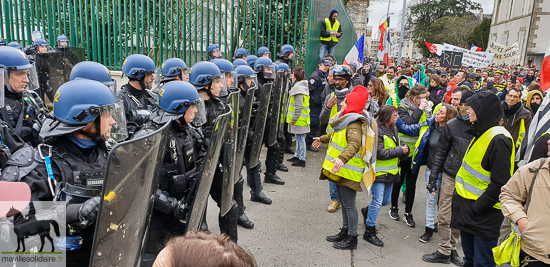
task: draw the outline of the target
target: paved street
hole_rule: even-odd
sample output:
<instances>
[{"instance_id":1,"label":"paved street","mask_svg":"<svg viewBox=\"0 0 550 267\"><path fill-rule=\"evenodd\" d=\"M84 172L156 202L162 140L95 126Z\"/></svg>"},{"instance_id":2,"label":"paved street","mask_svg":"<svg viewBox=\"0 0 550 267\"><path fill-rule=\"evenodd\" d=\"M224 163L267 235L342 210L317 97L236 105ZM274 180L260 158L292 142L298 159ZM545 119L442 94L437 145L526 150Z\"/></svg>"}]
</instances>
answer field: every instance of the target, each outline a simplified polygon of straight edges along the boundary
<instances>
[{"instance_id":1,"label":"paved street","mask_svg":"<svg viewBox=\"0 0 550 267\"><path fill-rule=\"evenodd\" d=\"M388 213L389 205L382 207L378 217L379 236L385 244L383 248L375 247L361 238L365 228L360 214L358 249L352 251L334 249L331 244L325 240L325 236L336 234L341 226L342 220L340 210L332 214L325 211L330 201L327 181L318 180L320 169L326 150L326 144L321 147L320 153L307 152L307 168L297 168L285 163L291 170L287 173L277 172L287 183L283 186L264 184L264 193L273 200L273 205L265 205L250 201L249 188L245 185L245 197L246 213L255 224L254 229L250 230L239 227L239 244L248 248L257 260L259 266L428 266L439 266L439 264L427 264L421 258L423 254L435 252L439 238L437 234L427 243L422 243L417 239L424 233L425 223L425 204L426 196L424 167L418 178L416 201L413 210L416 228L410 228L401 220L397 222L390 219ZM217 208L215 202L210 200L207 218L211 232L219 233L217 222ZM372 197L365 191L357 194L357 203L358 209L367 205ZM400 216L403 216L404 204L400 203ZM265 158L265 147L261 158L263 166ZM285 160L293 156L285 154ZM453 265L440 264L442 266L455 266ZM461 256L462 249L458 248Z\"/></svg>"}]
</instances>

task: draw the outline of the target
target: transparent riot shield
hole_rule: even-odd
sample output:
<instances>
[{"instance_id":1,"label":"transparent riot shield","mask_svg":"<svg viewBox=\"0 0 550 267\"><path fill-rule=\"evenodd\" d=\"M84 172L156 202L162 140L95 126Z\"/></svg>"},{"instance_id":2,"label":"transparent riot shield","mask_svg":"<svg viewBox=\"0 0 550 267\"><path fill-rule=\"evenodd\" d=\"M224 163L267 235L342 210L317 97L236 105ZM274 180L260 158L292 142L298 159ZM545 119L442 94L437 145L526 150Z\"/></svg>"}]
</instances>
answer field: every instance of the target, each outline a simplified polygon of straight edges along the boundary
<instances>
[{"instance_id":1,"label":"transparent riot shield","mask_svg":"<svg viewBox=\"0 0 550 267\"><path fill-rule=\"evenodd\" d=\"M260 151L262 146L264 133L267 117L269 102L273 86L273 83L266 83L261 87L260 91L256 94L258 98L258 103L255 110L252 112L255 114L254 127L253 132L255 136L254 137L251 145L250 156L248 164L248 169L255 167L259 162Z\"/></svg>"},{"instance_id":2,"label":"transparent riot shield","mask_svg":"<svg viewBox=\"0 0 550 267\"><path fill-rule=\"evenodd\" d=\"M223 138L226 133L226 128L231 119L231 108L227 105L225 112L217 118L214 124L214 130L210 139L209 150L203 163L201 176L197 183L193 187L191 193L184 202L189 203L191 212L189 216L187 231L198 231L200 227L203 215L205 210L215 171L219 161L220 152L223 145Z\"/></svg>"},{"instance_id":3,"label":"transparent riot shield","mask_svg":"<svg viewBox=\"0 0 550 267\"><path fill-rule=\"evenodd\" d=\"M268 141L268 145L272 145L276 142L277 138L279 122L279 117L281 106L281 100L283 91L284 71L279 71L276 76L275 82L272 90L271 97L270 106L269 104L270 116L267 122L269 125Z\"/></svg>"},{"instance_id":4,"label":"transparent riot shield","mask_svg":"<svg viewBox=\"0 0 550 267\"><path fill-rule=\"evenodd\" d=\"M288 98L289 93L290 89L290 83L291 81L289 73L284 72L286 73L283 77L283 90L281 98L281 107L279 123L278 130L278 135L280 136L284 136L284 126L286 119L287 112L289 99Z\"/></svg>"},{"instance_id":5,"label":"transparent riot shield","mask_svg":"<svg viewBox=\"0 0 550 267\"><path fill-rule=\"evenodd\" d=\"M3 108L5 104L5 90L1 90L0 95L0 108ZM5 76L4 78L5 70L5 69L1 67L0 68L0 80L3 84L5 81Z\"/></svg>"},{"instance_id":6,"label":"transparent riot shield","mask_svg":"<svg viewBox=\"0 0 550 267\"><path fill-rule=\"evenodd\" d=\"M157 186L164 155L170 123L166 123L161 129L141 138L117 144L110 152L106 169L106 175L103 186L103 200L100 205L95 231L95 236L92 251L90 266L137 266L140 259L144 241L152 212L154 196Z\"/></svg>"},{"instance_id":7,"label":"transparent riot shield","mask_svg":"<svg viewBox=\"0 0 550 267\"><path fill-rule=\"evenodd\" d=\"M222 195L220 207L220 213L222 217L230 210L234 202L233 197L234 185L237 180L235 176L236 158L236 153L238 133L239 109L239 101L240 91L230 93L227 97L227 103L231 108L230 120L226 128L226 133L223 139L223 146L224 146L222 158L223 181L222 186Z\"/></svg>"},{"instance_id":8,"label":"transparent riot shield","mask_svg":"<svg viewBox=\"0 0 550 267\"><path fill-rule=\"evenodd\" d=\"M254 95L256 88L252 88L247 91L244 102L244 106L240 106L239 115L239 126L237 142L236 149L236 160L234 172L235 178L237 180L239 179L243 162L246 145L248 136L248 132L250 124L252 108L253 107Z\"/></svg>"},{"instance_id":9,"label":"transparent riot shield","mask_svg":"<svg viewBox=\"0 0 550 267\"><path fill-rule=\"evenodd\" d=\"M35 64L37 72L38 80L39 90L36 91L42 99L45 99L46 95L51 102L58 88L70 79L65 80L65 69L63 63L64 58L62 53L58 52L50 52L52 53L35 54Z\"/></svg>"}]
</instances>

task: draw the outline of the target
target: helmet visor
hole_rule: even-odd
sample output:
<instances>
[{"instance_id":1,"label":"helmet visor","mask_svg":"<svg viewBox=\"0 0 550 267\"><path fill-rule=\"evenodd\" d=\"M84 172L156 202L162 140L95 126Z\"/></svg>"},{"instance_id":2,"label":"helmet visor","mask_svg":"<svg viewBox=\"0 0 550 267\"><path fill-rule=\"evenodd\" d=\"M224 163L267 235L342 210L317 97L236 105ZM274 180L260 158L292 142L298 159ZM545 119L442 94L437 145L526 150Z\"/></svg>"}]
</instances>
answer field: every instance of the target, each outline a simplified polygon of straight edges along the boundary
<instances>
[{"instance_id":1,"label":"helmet visor","mask_svg":"<svg viewBox=\"0 0 550 267\"><path fill-rule=\"evenodd\" d=\"M122 101L117 101L116 104L107 105L98 107L99 113L101 120L101 125L100 129L101 131L101 135L106 141L111 139L117 141L117 142L125 140L128 136L126 121L123 105Z\"/></svg>"},{"instance_id":2,"label":"helmet visor","mask_svg":"<svg viewBox=\"0 0 550 267\"><path fill-rule=\"evenodd\" d=\"M238 85L237 75L236 71L231 71L233 72L226 72L225 75L226 84L229 90L230 89L237 89Z\"/></svg>"},{"instance_id":3,"label":"helmet visor","mask_svg":"<svg viewBox=\"0 0 550 267\"><path fill-rule=\"evenodd\" d=\"M272 66L263 65L263 75L265 79L274 79L276 75L275 70L276 69Z\"/></svg>"},{"instance_id":4,"label":"helmet visor","mask_svg":"<svg viewBox=\"0 0 550 267\"><path fill-rule=\"evenodd\" d=\"M32 67L28 69L27 74L28 80L27 89L33 91L38 91L40 87L39 84L38 80L38 76L37 72L36 67L33 63L32 66ZM43 97L45 96L41 96L39 97Z\"/></svg>"},{"instance_id":5,"label":"helmet visor","mask_svg":"<svg viewBox=\"0 0 550 267\"><path fill-rule=\"evenodd\" d=\"M195 105L196 109L197 107L197 112L196 112L192 122L193 125L197 127L202 126L205 122L206 124L206 113L204 100L203 95L199 94L199 99Z\"/></svg>"},{"instance_id":6,"label":"helmet visor","mask_svg":"<svg viewBox=\"0 0 550 267\"><path fill-rule=\"evenodd\" d=\"M219 93L218 96L221 97L227 96L229 94L228 89L227 82L225 78L221 78L223 79L218 79L219 83L221 83L221 88ZM215 82L217 81L213 81L213 85ZM224 76L222 73L222 77Z\"/></svg>"},{"instance_id":7,"label":"helmet visor","mask_svg":"<svg viewBox=\"0 0 550 267\"><path fill-rule=\"evenodd\" d=\"M3 108L5 103L5 90L0 90L0 108ZM0 81L5 82L7 85L7 81L4 78L5 72L4 68L1 68L0 66Z\"/></svg>"},{"instance_id":8,"label":"helmet visor","mask_svg":"<svg viewBox=\"0 0 550 267\"><path fill-rule=\"evenodd\" d=\"M115 96L117 93L117 82L118 81L114 80L111 82L104 82L103 84L107 86L113 93Z\"/></svg>"},{"instance_id":9,"label":"helmet visor","mask_svg":"<svg viewBox=\"0 0 550 267\"><path fill-rule=\"evenodd\" d=\"M244 83L244 87L246 90L251 89L256 89L258 88L258 84L257 77L255 76L252 77L248 76L244 76L246 77L242 77L243 83Z\"/></svg>"}]
</instances>

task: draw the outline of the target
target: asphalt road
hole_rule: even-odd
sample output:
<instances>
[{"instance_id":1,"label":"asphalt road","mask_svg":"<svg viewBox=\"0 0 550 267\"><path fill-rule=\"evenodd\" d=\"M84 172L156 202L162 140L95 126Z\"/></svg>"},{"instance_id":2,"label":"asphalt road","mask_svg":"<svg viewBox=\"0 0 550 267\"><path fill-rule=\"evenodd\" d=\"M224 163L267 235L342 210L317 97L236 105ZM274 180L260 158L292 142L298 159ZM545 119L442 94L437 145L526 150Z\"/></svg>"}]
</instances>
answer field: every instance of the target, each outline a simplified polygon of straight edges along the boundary
<instances>
[{"instance_id":1,"label":"asphalt road","mask_svg":"<svg viewBox=\"0 0 550 267\"><path fill-rule=\"evenodd\" d=\"M429 264L421 260L423 254L436 252L439 239L437 232L429 243L421 243L418 239L425 231L425 212L426 194L424 168L421 169L417 185L417 192L413 211L416 227L411 229L402 220L405 205L400 201L400 221L392 221L388 216L389 205L382 207L378 217L379 238L385 243L383 248L375 247L361 238L365 228L359 213L359 238L357 250L338 250L325 240L325 236L336 234L341 226L342 222L341 212L329 213L325 210L330 203L328 182L318 179L326 149L326 143L318 153L307 152L307 166L303 168L292 167L286 160L293 156L285 155L285 163L291 170L286 173L278 171L278 175L286 181L285 185L264 184L264 193L274 201L270 206L250 201L249 187L245 186L245 198L246 214L255 224L255 228L250 230L239 227L239 244L249 249L256 259L258 266L425 266L455 266L444 264ZM217 219L219 211L214 201L210 200L207 218L210 229L213 233L219 233ZM369 204L373 196L364 191L357 194L356 204L359 209ZM262 166L265 159L265 147L262 152ZM461 247L458 247L459 254L463 256Z\"/></svg>"}]
</instances>

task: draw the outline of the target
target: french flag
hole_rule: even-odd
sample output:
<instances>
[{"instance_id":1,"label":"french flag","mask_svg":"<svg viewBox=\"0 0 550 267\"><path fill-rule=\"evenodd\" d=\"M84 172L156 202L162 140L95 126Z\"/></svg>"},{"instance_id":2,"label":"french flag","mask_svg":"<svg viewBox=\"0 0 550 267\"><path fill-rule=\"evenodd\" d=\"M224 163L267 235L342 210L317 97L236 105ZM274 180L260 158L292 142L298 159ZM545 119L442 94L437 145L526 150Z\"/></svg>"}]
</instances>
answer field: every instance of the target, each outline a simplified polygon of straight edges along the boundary
<instances>
[{"instance_id":1,"label":"french flag","mask_svg":"<svg viewBox=\"0 0 550 267\"><path fill-rule=\"evenodd\" d=\"M478 52L482 51L482 48L475 46L472 42L471 47L471 49L470 50L474 52Z\"/></svg>"},{"instance_id":2,"label":"french flag","mask_svg":"<svg viewBox=\"0 0 550 267\"><path fill-rule=\"evenodd\" d=\"M347 65L353 62L357 63L359 66L363 63L364 57L364 33L350 50L346 56L344 60L344 65Z\"/></svg>"}]
</instances>

